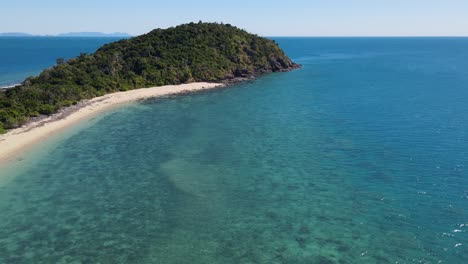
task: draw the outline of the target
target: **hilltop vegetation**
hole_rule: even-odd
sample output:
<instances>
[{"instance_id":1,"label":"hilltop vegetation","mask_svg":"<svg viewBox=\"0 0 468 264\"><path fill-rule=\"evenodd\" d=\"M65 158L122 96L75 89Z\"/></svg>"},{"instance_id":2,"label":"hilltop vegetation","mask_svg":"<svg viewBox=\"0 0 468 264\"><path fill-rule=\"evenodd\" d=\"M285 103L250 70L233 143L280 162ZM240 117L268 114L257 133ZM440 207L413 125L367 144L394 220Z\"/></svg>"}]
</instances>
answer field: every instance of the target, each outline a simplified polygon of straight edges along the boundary
<instances>
[{"instance_id":1,"label":"hilltop vegetation","mask_svg":"<svg viewBox=\"0 0 468 264\"><path fill-rule=\"evenodd\" d=\"M200 22L187 24L167 29L156 29L144 35L104 45L92 54L83 54L67 61L57 58L57 65L42 72L39 76L26 79L22 85L0 93L0 130L18 127L32 117L40 115L50 115L63 107L72 105L83 99L87 99L113 92L148 87L201 81L218 82L240 77L253 76L268 72L285 71L298 67L285 54L274 41L254 35L230 25Z\"/></svg>"}]
</instances>

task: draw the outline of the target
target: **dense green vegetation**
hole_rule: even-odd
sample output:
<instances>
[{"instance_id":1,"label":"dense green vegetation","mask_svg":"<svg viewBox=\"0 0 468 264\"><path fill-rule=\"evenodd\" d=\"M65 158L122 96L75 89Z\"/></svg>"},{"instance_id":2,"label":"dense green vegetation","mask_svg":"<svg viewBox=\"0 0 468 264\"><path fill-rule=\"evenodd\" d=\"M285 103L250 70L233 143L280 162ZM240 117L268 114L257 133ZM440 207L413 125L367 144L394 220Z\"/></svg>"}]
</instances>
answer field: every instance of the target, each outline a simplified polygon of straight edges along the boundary
<instances>
[{"instance_id":1,"label":"dense green vegetation","mask_svg":"<svg viewBox=\"0 0 468 264\"><path fill-rule=\"evenodd\" d=\"M298 67L284 53L275 42L246 32L230 25L200 22L182 25L164 30L156 29L144 35L104 45L93 54L83 54L67 61L58 58L56 66L45 70L39 76L26 79L21 86L0 92L0 132L19 126L32 117L40 115L50 115L63 107L72 105L82 99L87 99L113 92L146 87L201 81L213 82L257 75L267 72L284 71Z\"/></svg>"}]
</instances>

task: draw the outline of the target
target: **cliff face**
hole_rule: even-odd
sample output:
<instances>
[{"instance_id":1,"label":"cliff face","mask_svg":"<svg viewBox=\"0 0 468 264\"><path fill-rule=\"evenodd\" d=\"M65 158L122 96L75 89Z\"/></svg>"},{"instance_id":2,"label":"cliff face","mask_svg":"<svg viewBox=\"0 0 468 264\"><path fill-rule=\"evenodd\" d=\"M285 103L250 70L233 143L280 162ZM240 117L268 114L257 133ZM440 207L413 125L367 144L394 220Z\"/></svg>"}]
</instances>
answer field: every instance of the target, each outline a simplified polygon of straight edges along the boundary
<instances>
[{"instance_id":1,"label":"cliff face","mask_svg":"<svg viewBox=\"0 0 468 264\"><path fill-rule=\"evenodd\" d=\"M87 99L112 92L139 88L200 81L216 82L229 81L252 77L269 72L289 71L300 66L291 61L274 41L254 35L230 25L202 22L186 24L167 29L157 29L143 35L105 45L92 54L82 54L76 58L66 61L57 58L57 65L44 71L37 77L28 78L22 85L0 93L0 129L17 127L32 117L43 114L49 115L82 99Z\"/></svg>"}]
</instances>

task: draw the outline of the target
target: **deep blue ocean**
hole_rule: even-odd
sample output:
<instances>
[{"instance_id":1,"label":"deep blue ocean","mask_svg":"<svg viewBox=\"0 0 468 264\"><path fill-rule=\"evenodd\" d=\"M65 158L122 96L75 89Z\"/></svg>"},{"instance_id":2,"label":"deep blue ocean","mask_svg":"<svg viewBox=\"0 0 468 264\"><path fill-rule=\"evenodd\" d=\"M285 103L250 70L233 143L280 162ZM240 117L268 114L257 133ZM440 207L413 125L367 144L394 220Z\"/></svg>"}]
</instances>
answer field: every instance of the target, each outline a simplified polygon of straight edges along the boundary
<instances>
[{"instance_id":1,"label":"deep blue ocean","mask_svg":"<svg viewBox=\"0 0 468 264\"><path fill-rule=\"evenodd\" d=\"M27 77L37 75L44 69L52 66L56 63L56 59L61 58L69 59L77 56L81 53L91 53L104 44L121 39L112 37L19 37L0 37L0 87L8 86L20 83Z\"/></svg>"},{"instance_id":2,"label":"deep blue ocean","mask_svg":"<svg viewBox=\"0 0 468 264\"><path fill-rule=\"evenodd\" d=\"M148 100L115 109L48 139L15 161L0 167L0 263L434 263L467 264L468 257L468 38L274 38L290 57L304 67L293 72L270 74L253 81L205 92ZM93 50L97 42L82 44ZM58 52L50 57L67 56Z\"/></svg>"}]
</instances>

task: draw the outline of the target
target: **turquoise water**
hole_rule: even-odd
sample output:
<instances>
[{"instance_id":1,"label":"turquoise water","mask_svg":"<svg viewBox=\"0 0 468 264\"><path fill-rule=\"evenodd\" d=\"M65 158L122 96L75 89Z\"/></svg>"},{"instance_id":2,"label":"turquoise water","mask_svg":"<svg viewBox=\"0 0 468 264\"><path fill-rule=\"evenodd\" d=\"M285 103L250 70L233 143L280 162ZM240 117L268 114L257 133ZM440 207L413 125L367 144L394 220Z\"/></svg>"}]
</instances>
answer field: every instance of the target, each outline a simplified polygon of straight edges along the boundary
<instances>
[{"instance_id":1,"label":"turquoise water","mask_svg":"<svg viewBox=\"0 0 468 264\"><path fill-rule=\"evenodd\" d=\"M78 56L81 53L91 53L104 44L118 40L121 38L105 37L86 37L82 38L78 37L69 38L65 37L0 37L0 87L20 83L27 77L37 75L45 68L53 66L56 62L57 57L66 59Z\"/></svg>"},{"instance_id":2,"label":"turquoise water","mask_svg":"<svg viewBox=\"0 0 468 264\"><path fill-rule=\"evenodd\" d=\"M304 68L290 73L271 74L254 81L212 91L140 102L106 113L91 123L82 125L44 143L15 163L2 167L0 178L0 263L468 263L468 138L468 38L276 38L277 42Z\"/></svg>"}]
</instances>

